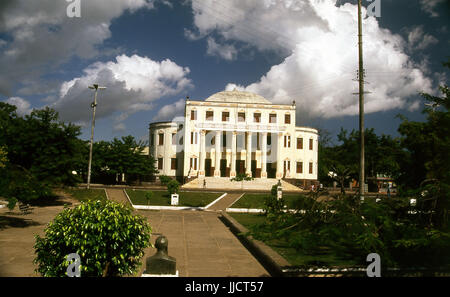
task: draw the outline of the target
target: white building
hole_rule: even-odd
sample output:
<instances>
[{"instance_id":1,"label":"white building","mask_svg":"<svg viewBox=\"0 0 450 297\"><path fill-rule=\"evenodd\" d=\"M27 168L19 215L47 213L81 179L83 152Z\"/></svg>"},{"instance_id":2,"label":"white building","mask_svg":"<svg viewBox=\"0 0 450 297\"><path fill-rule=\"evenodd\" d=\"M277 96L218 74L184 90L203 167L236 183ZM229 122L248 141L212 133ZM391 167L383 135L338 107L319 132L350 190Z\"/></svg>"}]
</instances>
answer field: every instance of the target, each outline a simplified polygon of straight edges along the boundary
<instances>
[{"instance_id":1,"label":"white building","mask_svg":"<svg viewBox=\"0 0 450 297\"><path fill-rule=\"evenodd\" d=\"M223 177L234 177L238 174L246 173L256 178L281 178L305 185L317 181L318 159L318 131L312 128L296 127L296 104L289 105L273 104L261 96L251 93L234 90L220 92L212 95L204 101L186 100L184 122L165 122L151 123L149 132L150 150L156 161L159 174L175 177L202 177L206 176Z\"/></svg>"}]
</instances>

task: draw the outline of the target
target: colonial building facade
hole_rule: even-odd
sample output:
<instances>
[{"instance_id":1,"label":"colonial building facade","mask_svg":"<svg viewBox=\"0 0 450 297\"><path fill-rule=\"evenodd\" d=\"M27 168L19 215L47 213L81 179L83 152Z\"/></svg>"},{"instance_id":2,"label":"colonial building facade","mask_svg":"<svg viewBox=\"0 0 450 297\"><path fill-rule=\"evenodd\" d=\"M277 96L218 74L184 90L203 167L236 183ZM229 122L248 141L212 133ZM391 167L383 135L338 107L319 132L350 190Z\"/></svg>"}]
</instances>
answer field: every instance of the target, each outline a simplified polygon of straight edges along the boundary
<instances>
[{"instance_id":1,"label":"colonial building facade","mask_svg":"<svg viewBox=\"0 0 450 297\"><path fill-rule=\"evenodd\" d=\"M156 160L159 174L175 177L234 177L239 174L246 174L255 178L272 178L303 181L309 184L317 180L318 156L318 130L305 127L296 127L296 108L295 103L289 105L273 104L261 96L247 92L234 90L220 92L212 95L204 101L186 100L185 108L184 121L180 121L151 123L149 131L150 151Z\"/></svg>"}]
</instances>

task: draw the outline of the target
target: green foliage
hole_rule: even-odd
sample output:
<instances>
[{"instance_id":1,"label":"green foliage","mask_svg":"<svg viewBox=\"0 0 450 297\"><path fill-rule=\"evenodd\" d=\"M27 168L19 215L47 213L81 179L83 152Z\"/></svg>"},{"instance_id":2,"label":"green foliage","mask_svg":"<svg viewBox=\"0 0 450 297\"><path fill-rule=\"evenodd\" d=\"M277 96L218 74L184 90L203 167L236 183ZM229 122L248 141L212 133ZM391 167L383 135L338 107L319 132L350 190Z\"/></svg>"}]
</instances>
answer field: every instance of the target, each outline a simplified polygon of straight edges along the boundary
<instances>
[{"instance_id":1,"label":"green foliage","mask_svg":"<svg viewBox=\"0 0 450 297\"><path fill-rule=\"evenodd\" d=\"M13 210L18 201L16 198L13 197L8 199L8 203L7 206L9 210Z\"/></svg>"},{"instance_id":2,"label":"green foliage","mask_svg":"<svg viewBox=\"0 0 450 297\"><path fill-rule=\"evenodd\" d=\"M251 228L251 232L254 237L261 240L279 240L303 254L320 255L326 251L333 254L342 259L350 259L357 260L361 265L365 265L365 257L370 253L376 252L380 255L385 266L410 267L415 265L420 266L443 267L450 266L449 240L450 232L434 228L420 223L421 209L417 207L415 215L410 212L409 200L404 198L395 198L385 199L377 202L373 199L366 198L365 202L361 204L357 196L340 195L331 200L318 202L316 193L312 193L308 196L299 196L296 206L298 211L291 213L281 212L277 207L267 208L265 223Z\"/></svg>"},{"instance_id":3,"label":"green foliage","mask_svg":"<svg viewBox=\"0 0 450 297\"><path fill-rule=\"evenodd\" d=\"M72 173L78 158L78 137L80 133L80 127L58 121L58 113L52 109L33 110L30 115L22 117L17 115L15 106L0 102L0 135L1 157L0 184L0 193L8 199L14 198L20 201L27 201L50 195L50 186L71 185L79 181ZM7 154L7 163L3 161Z\"/></svg>"},{"instance_id":4,"label":"green foliage","mask_svg":"<svg viewBox=\"0 0 450 297\"><path fill-rule=\"evenodd\" d=\"M160 175L162 176L159 176L160 181L162 185L167 185L172 179L168 176L164 175Z\"/></svg>"},{"instance_id":5,"label":"green foliage","mask_svg":"<svg viewBox=\"0 0 450 297\"><path fill-rule=\"evenodd\" d=\"M156 172L155 163L153 157L142 153L145 148L145 142L135 140L133 136L129 135L120 139L114 138L111 142L104 141L100 141L93 144L92 177L92 181L108 184L113 184L117 182L122 182L122 174L125 174L126 184L134 184L147 179ZM89 142L86 142L84 160L80 169L85 176L88 165Z\"/></svg>"},{"instance_id":6,"label":"green foliage","mask_svg":"<svg viewBox=\"0 0 450 297\"><path fill-rule=\"evenodd\" d=\"M237 177L232 178L231 181L249 181L253 180L253 177L250 176L245 173L239 173L235 176Z\"/></svg>"},{"instance_id":7,"label":"green foliage","mask_svg":"<svg viewBox=\"0 0 450 297\"><path fill-rule=\"evenodd\" d=\"M178 193L180 185L178 181L174 180L170 180L167 184L167 190L169 194L170 195Z\"/></svg>"},{"instance_id":8,"label":"green foliage","mask_svg":"<svg viewBox=\"0 0 450 297\"><path fill-rule=\"evenodd\" d=\"M277 191L278 185L273 185L271 189L271 194L270 196L266 196L264 202L264 206L263 208L266 214L279 214L283 210L285 203L284 199L283 198L279 199L277 199Z\"/></svg>"},{"instance_id":9,"label":"green foliage","mask_svg":"<svg viewBox=\"0 0 450 297\"><path fill-rule=\"evenodd\" d=\"M337 137L340 144L332 146L329 141L319 142L319 180L330 185L333 180L335 180L339 183L346 182L352 179L359 180L360 139L359 131L353 130L350 133L342 128ZM400 140L387 135L383 135L379 136L375 134L374 129L365 129L365 171L367 176L374 177L381 174L393 177L397 177L400 166L400 162L405 154L400 145ZM340 174L338 180L334 179L328 175L329 171L338 171L343 173L344 169L348 171L344 174Z\"/></svg>"},{"instance_id":10,"label":"green foliage","mask_svg":"<svg viewBox=\"0 0 450 297\"><path fill-rule=\"evenodd\" d=\"M72 209L68 208L63 210L46 228L44 237L36 236L35 250L36 256L34 261L39 267L35 270L45 277L65 276L68 265L66 256L71 253L79 253L81 260L81 276L116 276L129 275L135 273L141 264L140 260L144 255L144 249L149 246L151 228L144 217L137 215L132 215L132 210L122 204L109 201L87 201Z\"/></svg>"},{"instance_id":11,"label":"green foliage","mask_svg":"<svg viewBox=\"0 0 450 297\"><path fill-rule=\"evenodd\" d=\"M147 205L151 204L150 203L150 201L154 195L155 194L151 191L147 191L145 194L145 197L147 201Z\"/></svg>"},{"instance_id":12,"label":"green foliage","mask_svg":"<svg viewBox=\"0 0 450 297\"><path fill-rule=\"evenodd\" d=\"M8 160L7 157L7 152L6 147L0 146L0 170L6 167L6 164Z\"/></svg>"}]
</instances>

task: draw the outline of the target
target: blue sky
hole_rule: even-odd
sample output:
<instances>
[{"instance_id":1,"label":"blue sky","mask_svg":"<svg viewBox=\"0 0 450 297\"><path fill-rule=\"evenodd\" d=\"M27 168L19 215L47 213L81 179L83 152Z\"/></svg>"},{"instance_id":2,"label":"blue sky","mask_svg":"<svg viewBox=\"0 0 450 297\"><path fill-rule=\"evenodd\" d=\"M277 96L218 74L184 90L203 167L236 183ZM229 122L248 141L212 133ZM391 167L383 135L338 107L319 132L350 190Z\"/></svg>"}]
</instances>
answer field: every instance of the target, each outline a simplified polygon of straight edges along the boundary
<instances>
[{"instance_id":1,"label":"blue sky","mask_svg":"<svg viewBox=\"0 0 450 297\"><path fill-rule=\"evenodd\" d=\"M257 0L194 0L190 1L102 0L80 0L81 17L69 18L66 11L70 1L38 0L2 0L0 9L0 100L15 104L21 114L29 113L32 108L52 107L59 111L61 119L83 125L82 139L89 139L93 93L86 86L95 83L106 86L107 90L99 92L95 138L105 140L130 134L139 139L148 139L148 124L153 121L170 120L183 114L185 95L194 100L204 100L215 92L236 88L257 93L276 103L297 103L297 124L328 130L334 136L342 126L347 129L358 128L358 97L351 94L357 91L356 72L357 66L356 1L316 0L279 1ZM394 117L400 113L413 120L423 120L420 91L435 92L439 84L448 83L448 75L441 63L450 57L450 3L445 0L381 0L381 18L369 17L364 20L364 47L367 90L372 92L366 96L366 127L375 129L377 133L397 135L399 120ZM371 2L363 0L366 8Z\"/></svg>"}]
</instances>

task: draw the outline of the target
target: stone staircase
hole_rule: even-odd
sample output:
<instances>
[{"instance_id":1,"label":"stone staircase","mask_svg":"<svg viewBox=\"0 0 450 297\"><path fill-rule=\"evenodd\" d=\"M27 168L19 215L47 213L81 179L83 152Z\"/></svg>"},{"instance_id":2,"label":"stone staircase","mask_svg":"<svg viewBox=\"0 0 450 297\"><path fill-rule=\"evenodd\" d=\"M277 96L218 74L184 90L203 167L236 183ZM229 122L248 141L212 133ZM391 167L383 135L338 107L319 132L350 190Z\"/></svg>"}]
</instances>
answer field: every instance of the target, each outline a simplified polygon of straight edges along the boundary
<instances>
[{"instance_id":1,"label":"stone staircase","mask_svg":"<svg viewBox=\"0 0 450 297\"><path fill-rule=\"evenodd\" d=\"M203 178L197 178L185 184L180 188L185 189L197 189L220 190L253 190L270 191L273 185L278 184L278 179L271 178L263 179L256 179L249 181L231 181L231 179L227 177L205 177ZM283 180L281 180L283 191L298 192L302 192L303 190Z\"/></svg>"}]
</instances>

